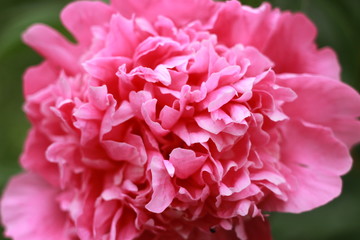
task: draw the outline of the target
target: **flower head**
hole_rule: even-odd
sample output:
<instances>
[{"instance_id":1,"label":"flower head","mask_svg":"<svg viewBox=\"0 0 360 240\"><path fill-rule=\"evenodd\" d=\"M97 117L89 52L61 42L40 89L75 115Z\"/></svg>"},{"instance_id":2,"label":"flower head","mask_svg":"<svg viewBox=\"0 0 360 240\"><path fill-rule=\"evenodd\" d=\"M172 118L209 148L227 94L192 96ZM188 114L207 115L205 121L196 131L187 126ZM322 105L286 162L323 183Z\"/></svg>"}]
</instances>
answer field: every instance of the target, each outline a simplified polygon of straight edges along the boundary
<instances>
[{"instance_id":1,"label":"flower head","mask_svg":"<svg viewBox=\"0 0 360 240\"><path fill-rule=\"evenodd\" d=\"M307 211L322 205L339 195L341 188L341 178L352 166L348 149L360 139L360 97L356 91L339 81L339 66L334 52L330 48L318 49L314 43L316 29L304 15L281 12L266 3L255 9L241 5L238 1L216 2L208 0L168 0L158 1L113 0L110 5L100 2L80 1L69 4L61 13L61 21L76 39L76 43L70 42L50 27L38 24L25 31L23 40L45 58L44 62L27 70L24 77L25 111L32 124L20 163L28 172L14 178L7 187L2 203L2 213L7 235L17 240L62 239L100 240L165 239L271 239L269 228L264 211L299 212ZM28 225L28 218L34 216L34 225Z\"/></svg>"}]
</instances>

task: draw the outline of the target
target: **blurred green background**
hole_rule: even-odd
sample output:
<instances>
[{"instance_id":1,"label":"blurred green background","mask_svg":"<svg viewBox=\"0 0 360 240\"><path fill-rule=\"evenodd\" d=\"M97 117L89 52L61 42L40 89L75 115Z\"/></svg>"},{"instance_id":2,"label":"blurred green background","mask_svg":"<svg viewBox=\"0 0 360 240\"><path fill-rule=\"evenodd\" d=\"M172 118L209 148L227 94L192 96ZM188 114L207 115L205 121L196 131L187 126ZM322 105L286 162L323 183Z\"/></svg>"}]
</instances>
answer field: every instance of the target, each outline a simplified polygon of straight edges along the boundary
<instances>
[{"instance_id":1,"label":"blurred green background","mask_svg":"<svg viewBox=\"0 0 360 240\"><path fill-rule=\"evenodd\" d=\"M27 67L39 63L42 59L29 48L22 44L20 37L21 33L31 24L37 22L46 23L64 32L58 17L61 9L70 0L0 0L1 4L0 13L0 157L0 192L11 176L21 171L18 165L18 160L29 124L21 110L23 101L22 94L22 74ZM355 147L352 152L355 160L352 171L344 177L343 195L329 204L314 211L297 215L287 214L270 214L274 240L355 240L360 239L360 147ZM338 54L343 70L342 76L344 81L360 90L360 13L360 0L271 0L272 5L284 10L299 11L305 12L316 24L319 31L318 42L319 46L330 46L335 49ZM242 3L254 6L261 4L262 0L243 0Z\"/></svg>"}]
</instances>

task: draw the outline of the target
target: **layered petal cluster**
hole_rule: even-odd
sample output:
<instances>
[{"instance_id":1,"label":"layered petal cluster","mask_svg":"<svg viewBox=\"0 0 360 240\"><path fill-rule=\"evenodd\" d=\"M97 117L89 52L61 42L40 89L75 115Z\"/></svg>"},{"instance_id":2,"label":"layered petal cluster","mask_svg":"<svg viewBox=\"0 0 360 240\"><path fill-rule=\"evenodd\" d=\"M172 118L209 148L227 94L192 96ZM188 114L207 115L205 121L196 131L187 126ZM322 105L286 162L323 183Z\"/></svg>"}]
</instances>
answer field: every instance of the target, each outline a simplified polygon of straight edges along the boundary
<instances>
[{"instance_id":1,"label":"layered petal cluster","mask_svg":"<svg viewBox=\"0 0 360 240\"><path fill-rule=\"evenodd\" d=\"M80 1L69 4L61 13L61 21L77 42L70 41L48 26L37 24L28 29L23 36L25 42L46 59L39 65L29 68L24 76L25 111L32 125L21 158L21 165L27 172L13 178L6 189L1 204L1 212L7 235L15 240L79 240L214 239L272 239L264 210L296 213L310 210L326 203L338 196L341 190L341 178L351 167L350 147L360 140L360 95L339 80L340 69L334 52L330 48L318 49L314 42L317 30L304 15L281 12L266 3L255 9L241 5L238 1L216 2L208 0L113 0L110 4L94 1Z\"/></svg>"}]
</instances>

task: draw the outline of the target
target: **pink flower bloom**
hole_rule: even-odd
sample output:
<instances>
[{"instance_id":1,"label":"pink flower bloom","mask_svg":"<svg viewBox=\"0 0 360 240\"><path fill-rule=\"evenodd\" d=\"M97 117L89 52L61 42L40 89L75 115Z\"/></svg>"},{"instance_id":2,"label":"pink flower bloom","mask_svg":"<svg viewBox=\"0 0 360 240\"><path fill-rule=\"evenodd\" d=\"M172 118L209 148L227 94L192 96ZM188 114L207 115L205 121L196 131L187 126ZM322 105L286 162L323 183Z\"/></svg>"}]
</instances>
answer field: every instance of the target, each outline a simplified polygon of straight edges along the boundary
<instances>
[{"instance_id":1,"label":"pink flower bloom","mask_svg":"<svg viewBox=\"0 0 360 240\"><path fill-rule=\"evenodd\" d=\"M208 0L113 0L110 5L100 2L80 1L69 4L61 13L62 22L78 42L72 43L47 26L36 24L24 33L23 40L45 58L44 62L27 70L24 77L25 111L32 124L21 159L22 166L28 172L13 178L5 190L1 205L2 219L6 229L6 235L16 240L64 240L199 239L272 239L264 211L276 211L297 213L310 210L325 204L339 195L341 190L341 178L351 167L350 147L360 140L360 98L357 92L339 80L340 69L334 52L330 48L318 49L314 42L316 28L304 15L281 12L266 3L255 9L241 5L238 1L216 2Z\"/></svg>"}]
</instances>

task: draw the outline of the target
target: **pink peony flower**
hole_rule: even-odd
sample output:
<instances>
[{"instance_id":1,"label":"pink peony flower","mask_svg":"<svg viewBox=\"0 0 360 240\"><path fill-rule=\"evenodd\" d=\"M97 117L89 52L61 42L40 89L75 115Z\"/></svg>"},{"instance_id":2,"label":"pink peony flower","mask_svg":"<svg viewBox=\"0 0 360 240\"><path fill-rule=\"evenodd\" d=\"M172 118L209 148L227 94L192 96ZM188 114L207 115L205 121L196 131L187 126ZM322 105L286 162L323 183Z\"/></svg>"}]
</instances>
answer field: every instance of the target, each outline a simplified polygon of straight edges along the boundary
<instances>
[{"instance_id":1,"label":"pink peony flower","mask_svg":"<svg viewBox=\"0 0 360 240\"><path fill-rule=\"evenodd\" d=\"M360 98L357 92L339 80L340 68L334 52L330 48L318 49L314 42L316 28L304 15L281 12L266 3L255 9L241 5L238 1L216 2L208 0L113 0L110 5L94 1L80 1L69 4L61 13L62 22L75 38L77 43L70 42L50 27L39 24L33 26L22 35L25 42L45 58L44 62L27 70L24 77L25 111L32 124L21 159L21 165L27 172L14 177L7 186L1 204L2 219L6 229L6 235L16 240L83 240L208 239L272 239L264 210L297 213L310 210L325 204L339 195L341 190L341 176L351 168L350 147L360 140Z\"/></svg>"}]
</instances>

